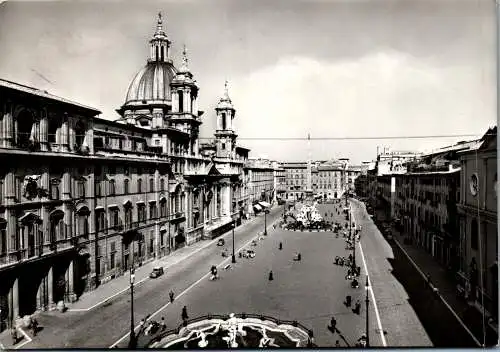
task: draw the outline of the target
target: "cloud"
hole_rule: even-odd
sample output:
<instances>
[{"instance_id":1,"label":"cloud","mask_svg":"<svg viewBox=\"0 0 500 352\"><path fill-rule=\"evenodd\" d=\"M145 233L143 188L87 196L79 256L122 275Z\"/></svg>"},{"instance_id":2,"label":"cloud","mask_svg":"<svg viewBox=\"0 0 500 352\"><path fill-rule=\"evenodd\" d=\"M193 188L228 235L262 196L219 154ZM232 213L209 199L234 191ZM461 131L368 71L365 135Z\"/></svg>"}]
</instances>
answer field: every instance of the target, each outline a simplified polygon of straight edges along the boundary
<instances>
[{"instance_id":1,"label":"cloud","mask_svg":"<svg viewBox=\"0 0 500 352\"><path fill-rule=\"evenodd\" d=\"M236 125L243 137L273 138L285 136L305 137L309 131L312 137L354 137L401 136L401 140L376 141L380 144L412 149L425 147L429 143L436 145L436 140L405 140L403 136L452 134L459 133L481 133L490 125L495 123L495 83L493 74L487 75L494 67L461 66L439 67L396 51L388 51L370 54L355 60L329 62L298 56L284 58L271 65L255 71L239 79L231 92L238 114ZM345 156L358 159L375 154L374 140L359 141L333 141L311 142L314 155L323 158ZM273 141L241 141L252 147L253 152L261 153L271 147L275 158L307 158L307 142Z\"/></svg>"}]
</instances>

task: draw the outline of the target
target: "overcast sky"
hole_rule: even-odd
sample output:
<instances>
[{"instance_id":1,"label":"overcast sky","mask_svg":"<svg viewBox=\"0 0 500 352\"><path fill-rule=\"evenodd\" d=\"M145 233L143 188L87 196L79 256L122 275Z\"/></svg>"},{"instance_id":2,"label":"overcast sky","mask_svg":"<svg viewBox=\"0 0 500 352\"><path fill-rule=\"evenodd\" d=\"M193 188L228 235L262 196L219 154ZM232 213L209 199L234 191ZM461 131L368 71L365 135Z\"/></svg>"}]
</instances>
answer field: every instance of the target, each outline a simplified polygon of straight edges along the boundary
<instances>
[{"instance_id":1,"label":"overcast sky","mask_svg":"<svg viewBox=\"0 0 500 352\"><path fill-rule=\"evenodd\" d=\"M241 145L252 148L251 155L283 160L307 159L308 154L307 141L257 140L244 138L311 137L362 137L458 134L481 134L496 123L495 5L493 0L365 0L324 1L290 0L173 0L153 1L7 2L0 4L0 77L40 88L101 110L103 119L116 119L119 115L114 110L122 105L131 79L145 64L149 53L148 42L155 29L157 12L161 11L166 19L166 31L171 40L174 63L178 65L183 43L188 49L191 69L200 86L200 109L205 111L201 132L204 137L212 136L215 123L214 108L223 91L224 80L229 79L230 95L237 110L235 122ZM349 157L354 163L375 158L377 144L408 150L436 147L468 138L324 141L311 140L312 158L319 159Z\"/></svg>"}]
</instances>

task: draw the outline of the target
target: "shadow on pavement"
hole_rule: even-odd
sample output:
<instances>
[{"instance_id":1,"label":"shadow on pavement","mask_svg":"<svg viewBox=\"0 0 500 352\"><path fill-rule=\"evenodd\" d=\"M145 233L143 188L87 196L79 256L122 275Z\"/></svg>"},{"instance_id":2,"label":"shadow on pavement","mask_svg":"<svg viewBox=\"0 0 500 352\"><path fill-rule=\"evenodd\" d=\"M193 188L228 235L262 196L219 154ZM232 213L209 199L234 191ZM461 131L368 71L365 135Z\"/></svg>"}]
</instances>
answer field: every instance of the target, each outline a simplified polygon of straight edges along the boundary
<instances>
[{"instance_id":1,"label":"shadow on pavement","mask_svg":"<svg viewBox=\"0 0 500 352\"><path fill-rule=\"evenodd\" d=\"M392 274L404 287L409 297L408 301L414 310L435 347L478 347L476 343L441 300L439 296L432 289L427 282L410 262L401 249L393 243L391 243L394 255L394 259L388 258L389 263L392 265ZM481 323L479 312L474 307L470 307L463 312L455 312L462 317L462 321ZM480 337L483 326L476 324L472 327L469 323L468 328L472 330L477 339L481 341ZM487 346L492 346L496 344L496 335L491 329L487 335Z\"/></svg>"}]
</instances>

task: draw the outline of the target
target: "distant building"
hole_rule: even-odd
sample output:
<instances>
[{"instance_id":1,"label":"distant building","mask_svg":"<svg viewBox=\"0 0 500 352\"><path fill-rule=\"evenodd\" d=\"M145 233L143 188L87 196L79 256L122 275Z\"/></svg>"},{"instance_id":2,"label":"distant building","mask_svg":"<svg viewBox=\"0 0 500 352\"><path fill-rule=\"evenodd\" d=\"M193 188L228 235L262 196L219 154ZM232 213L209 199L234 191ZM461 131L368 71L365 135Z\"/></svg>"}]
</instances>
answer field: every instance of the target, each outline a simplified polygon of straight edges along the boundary
<instances>
[{"instance_id":1,"label":"distant building","mask_svg":"<svg viewBox=\"0 0 500 352\"><path fill-rule=\"evenodd\" d=\"M266 203L272 204L275 194L275 172L273 163L270 160L261 158L250 158L245 165L244 171L249 194L248 201L247 214L256 214L262 211L265 207ZM260 202L265 202L263 206Z\"/></svg>"}]
</instances>

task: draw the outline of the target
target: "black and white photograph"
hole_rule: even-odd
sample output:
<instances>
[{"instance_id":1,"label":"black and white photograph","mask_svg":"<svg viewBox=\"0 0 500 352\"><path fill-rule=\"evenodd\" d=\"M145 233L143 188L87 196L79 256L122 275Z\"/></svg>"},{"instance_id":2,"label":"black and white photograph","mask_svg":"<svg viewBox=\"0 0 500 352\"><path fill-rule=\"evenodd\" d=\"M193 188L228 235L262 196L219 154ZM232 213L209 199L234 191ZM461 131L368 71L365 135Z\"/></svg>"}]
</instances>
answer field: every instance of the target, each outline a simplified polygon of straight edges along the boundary
<instances>
[{"instance_id":1,"label":"black and white photograph","mask_svg":"<svg viewBox=\"0 0 500 352\"><path fill-rule=\"evenodd\" d=\"M497 137L500 28L500 4L493 0L0 0L0 350L45 349L244 349L485 348L498 346L498 254Z\"/></svg>"}]
</instances>

